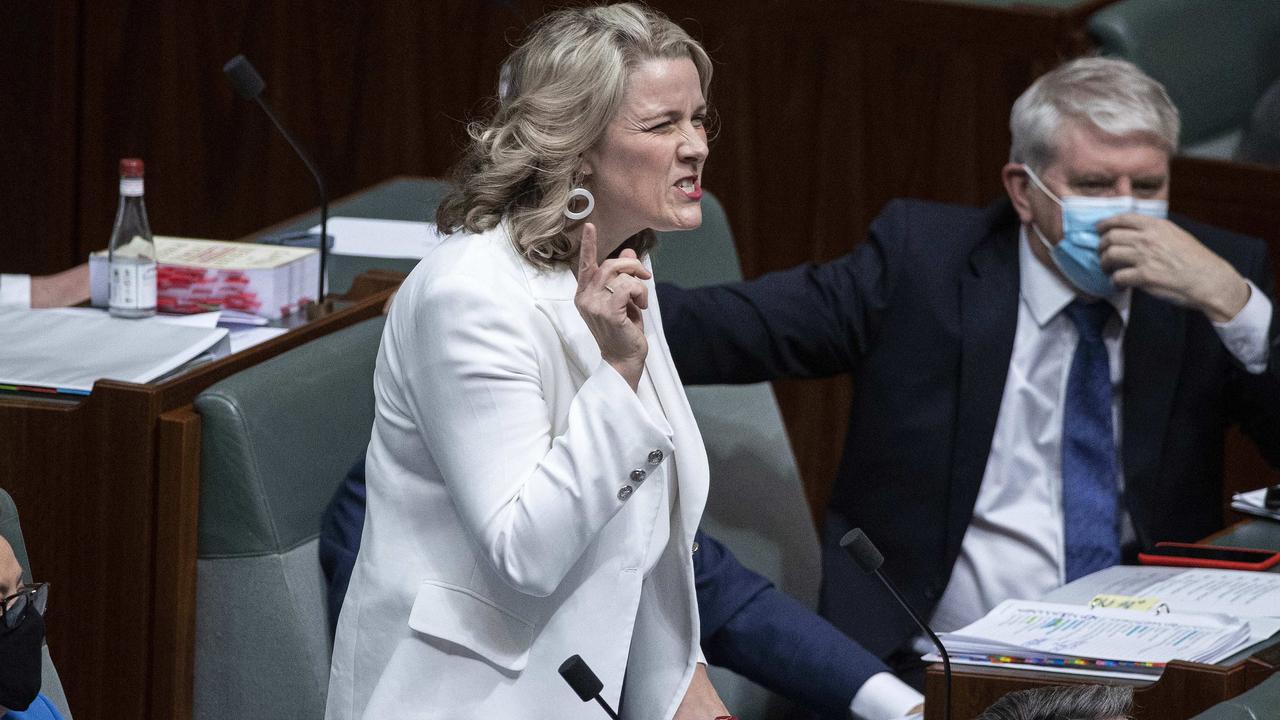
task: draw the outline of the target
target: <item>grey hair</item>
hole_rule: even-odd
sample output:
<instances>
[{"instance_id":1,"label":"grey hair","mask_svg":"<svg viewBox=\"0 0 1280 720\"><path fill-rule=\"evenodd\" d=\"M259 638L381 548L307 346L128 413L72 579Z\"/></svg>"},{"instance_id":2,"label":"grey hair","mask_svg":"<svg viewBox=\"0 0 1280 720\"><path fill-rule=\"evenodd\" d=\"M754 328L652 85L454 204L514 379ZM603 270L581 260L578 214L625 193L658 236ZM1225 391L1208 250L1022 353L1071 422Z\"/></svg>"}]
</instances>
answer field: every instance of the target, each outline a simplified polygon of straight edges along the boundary
<instances>
[{"instance_id":1,"label":"grey hair","mask_svg":"<svg viewBox=\"0 0 1280 720\"><path fill-rule=\"evenodd\" d=\"M623 102L627 78L636 67L648 60L689 58L697 69L704 99L707 95L712 72L711 60L703 48L675 23L640 3L561 9L541 18L503 64L496 112L488 122L472 122L467 129L472 142L455 173L455 190L443 200L437 211L437 223L442 232L484 232L506 219L515 249L532 264L546 266L569 263L577 254L577 244L564 232L569 222L563 213L570 192L579 181L582 156L600 140ZM656 242L655 232L647 229L628 239L626 245L642 255Z\"/></svg>"},{"instance_id":2,"label":"grey hair","mask_svg":"<svg viewBox=\"0 0 1280 720\"><path fill-rule=\"evenodd\" d=\"M1082 685L1040 687L1008 693L978 716L977 720L1113 720L1117 718L1128 718L1132 710L1133 698L1133 688L1128 686Z\"/></svg>"},{"instance_id":3,"label":"grey hair","mask_svg":"<svg viewBox=\"0 0 1280 720\"><path fill-rule=\"evenodd\" d=\"M1075 60L1062 65L1037 79L1014 103L1010 117L1011 142L1010 161L1042 169L1056 159L1058 132L1064 119L1087 121L1107 134L1121 136L1139 133L1149 136L1171 154L1176 151L1180 127L1179 113L1162 85L1129 62L1115 58L1089 57Z\"/></svg>"}]
</instances>

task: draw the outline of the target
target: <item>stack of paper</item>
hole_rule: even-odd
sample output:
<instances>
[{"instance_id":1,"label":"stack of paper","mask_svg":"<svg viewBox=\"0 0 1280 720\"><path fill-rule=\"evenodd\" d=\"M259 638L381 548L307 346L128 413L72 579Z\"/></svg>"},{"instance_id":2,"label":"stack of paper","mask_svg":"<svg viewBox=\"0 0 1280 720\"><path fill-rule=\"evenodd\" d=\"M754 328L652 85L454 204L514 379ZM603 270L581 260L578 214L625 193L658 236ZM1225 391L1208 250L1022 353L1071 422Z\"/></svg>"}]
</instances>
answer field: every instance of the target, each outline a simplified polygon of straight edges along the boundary
<instances>
[{"instance_id":1,"label":"stack of paper","mask_svg":"<svg viewBox=\"0 0 1280 720\"><path fill-rule=\"evenodd\" d=\"M1211 663L1227 658L1252 643L1249 622L1228 616L1190 613L1157 615L1137 610L1097 609L1036 601L1007 600L978 621L958 631L940 636L954 660L1086 669L1112 669L1135 673L1158 674L1171 659Z\"/></svg>"},{"instance_id":2,"label":"stack of paper","mask_svg":"<svg viewBox=\"0 0 1280 720\"><path fill-rule=\"evenodd\" d=\"M1231 506L1236 511L1261 517L1269 518L1275 520L1280 520L1280 510L1274 510L1266 508L1264 502L1267 488L1261 488L1256 490L1233 495Z\"/></svg>"},{"instance_id":3,"label":"stack of paper","mask_svg":"<svg viewBox=\"0 0 1280 720\"><path fill-rule=\"evenodd\" d=\"M153 381L202 356L215 359L229 353L228 331L224 328L183 326L151 321L116 319L99 310L95 316L58 310L35 310L0 308L0 347L6 348L0 355L0 390L88 394L98 379L112 379L141 383Z\"/></svg>"},{"instance_id":4,"label":"stack of paper","mask_svg":"<svg viewBox=\"0 0 1280 720\"><path fill-rule=\"evenodd\" d=\"M1280 574L1230 570L1132 566L1114 566L1052 591L1039 601L1007 600L979 621L957 631L940 635L954 662L965 664L1000 665L1151 680L1173 659L1210 663L1219 662L1280 631Z\"/></svg>"},{"instance_id":5,"label":"stack of paper","mask_svg":"<svg viewBox=\"0 0 1280 720\"><path fill-rule=\"evenodd\" d=\"M311 294L319 284L319 257L316 249L155 236L158 263L157 284L157 303L159 311L174 313L194 313L215 310L232 310L274 319L290 314L315 299ZM92 255L90 261L92 304L105 307L108 293L107 256L104 251Z\"/></svg>"}]
</instances>

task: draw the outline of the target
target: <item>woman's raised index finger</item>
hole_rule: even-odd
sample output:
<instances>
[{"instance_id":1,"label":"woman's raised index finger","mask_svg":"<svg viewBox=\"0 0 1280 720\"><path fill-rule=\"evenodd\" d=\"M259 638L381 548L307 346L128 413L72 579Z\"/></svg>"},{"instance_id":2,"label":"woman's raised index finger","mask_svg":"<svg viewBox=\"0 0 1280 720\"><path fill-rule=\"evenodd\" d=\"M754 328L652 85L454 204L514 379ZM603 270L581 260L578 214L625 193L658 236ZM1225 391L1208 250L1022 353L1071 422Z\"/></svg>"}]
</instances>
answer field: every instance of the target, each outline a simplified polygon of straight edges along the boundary
<instances>
[{"instance_id":1,"label":"woman's raised index finger","mask_svg":"<svg viewBox=\"0 0 1280 720\"><path fill-rule=\"evenodd\" d=\"M585 223L581 234L579 250L579 284L592 275L591 271L597 267L597 252L596 231L593 223Z\"/></svg>"}]
</instances>

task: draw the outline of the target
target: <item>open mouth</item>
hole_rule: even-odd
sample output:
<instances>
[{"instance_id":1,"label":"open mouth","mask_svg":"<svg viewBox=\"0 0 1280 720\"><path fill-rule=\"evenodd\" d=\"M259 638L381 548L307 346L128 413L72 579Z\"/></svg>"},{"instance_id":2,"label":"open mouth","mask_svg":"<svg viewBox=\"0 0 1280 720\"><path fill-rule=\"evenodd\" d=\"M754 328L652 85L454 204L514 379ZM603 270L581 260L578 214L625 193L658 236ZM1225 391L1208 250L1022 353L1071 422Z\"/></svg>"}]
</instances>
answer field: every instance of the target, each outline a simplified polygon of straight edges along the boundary
<instances>
[{"instance_id":1,"label":"open mouth","mask_svg":"<svg viewBox=\"0 0 1280 720\"><path fill-rule=\"evenodd\" d=\"M674 186L691 199L700 199L702 192L697 176L689 176L678 181Z\"/></svg>"}]
</instances>

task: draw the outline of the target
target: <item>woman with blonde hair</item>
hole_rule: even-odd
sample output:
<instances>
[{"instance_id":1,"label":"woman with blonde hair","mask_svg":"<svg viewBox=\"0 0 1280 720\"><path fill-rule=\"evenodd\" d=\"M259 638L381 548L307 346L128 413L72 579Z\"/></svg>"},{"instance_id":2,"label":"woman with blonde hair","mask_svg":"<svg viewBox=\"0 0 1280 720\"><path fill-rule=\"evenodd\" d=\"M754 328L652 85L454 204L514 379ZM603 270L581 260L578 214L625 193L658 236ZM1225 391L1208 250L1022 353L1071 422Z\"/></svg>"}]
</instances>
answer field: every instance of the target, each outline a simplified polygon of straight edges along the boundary
<instances>
[{"instance_id":1,"label":"woman with blonde hair","mask_svg":"<svg viewBox=\"0 0 1280 720\"><path fill-rule=\"evenodd\" d=\"M661 232L700 225L701 173L706 156L706 95L712 67L704 50L675 24L643 6L624 4L559 10L540 21L504 65L504 84L493 119L470 127L472 142L455 191L438 209L439 242L404 283L389 313L375 372L376 415L367 461L369 515L335 640L327 712L328 718L598 718L601 708L582 703L556 672L566 658L579 654L603 681L602 698L627 718L713 718L728 714L707 680L700 653L690 548L707 494L708 470L704 447L664 340L646 252Z\"/></svg>"}]
</instances>

